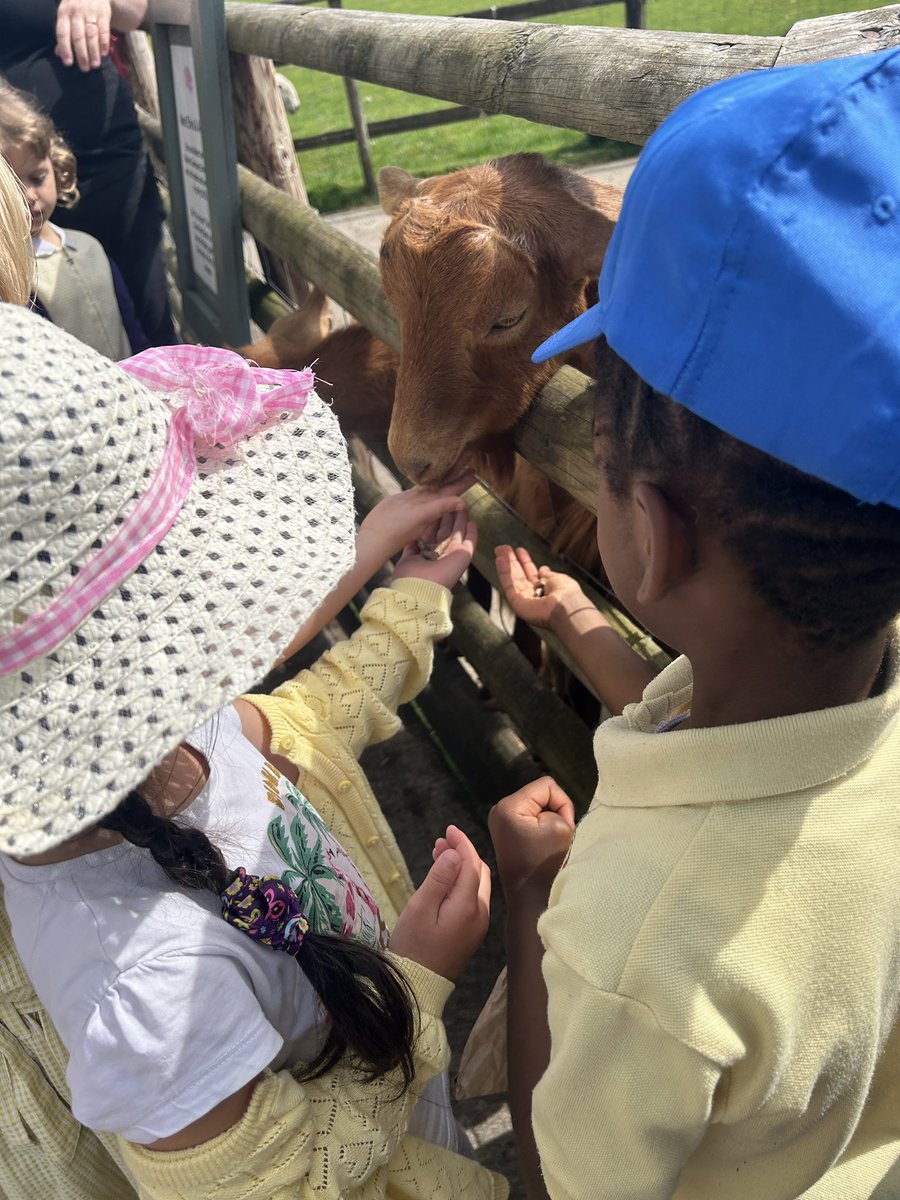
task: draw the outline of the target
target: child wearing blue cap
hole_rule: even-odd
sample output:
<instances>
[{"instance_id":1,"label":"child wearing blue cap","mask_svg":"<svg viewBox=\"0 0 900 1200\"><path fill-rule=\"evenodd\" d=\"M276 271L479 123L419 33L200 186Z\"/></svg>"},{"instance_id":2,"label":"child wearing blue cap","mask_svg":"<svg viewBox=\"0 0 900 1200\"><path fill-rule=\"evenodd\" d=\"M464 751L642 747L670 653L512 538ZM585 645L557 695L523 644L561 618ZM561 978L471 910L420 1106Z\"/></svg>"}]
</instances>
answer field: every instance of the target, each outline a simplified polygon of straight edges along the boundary
<instances>
[{"instance_id":1,"label":"child wearing blue cap","mask_svg":"<svg viewBox=\"0 0 900 1200\"><path fill-rule=\"evenodd\" d=\"M697 1200L858 1200L875 1194L900 1152L900 593L900 49L879 54L753 73L699 92L679 108L648 143L630 183L601 278L599 304L541 346L541 359L601 336L621 361L595 409L595 447L600 469L598 536L604 566L621 601L655 634L683 653L596 735L599 790L573 835L568 801L547 779L498 804L490 820L508 904L510 1084L517 1134L533 1196ZM524 573L506 571L509 590L529 586Z\"/></svg>"}]
</instances>

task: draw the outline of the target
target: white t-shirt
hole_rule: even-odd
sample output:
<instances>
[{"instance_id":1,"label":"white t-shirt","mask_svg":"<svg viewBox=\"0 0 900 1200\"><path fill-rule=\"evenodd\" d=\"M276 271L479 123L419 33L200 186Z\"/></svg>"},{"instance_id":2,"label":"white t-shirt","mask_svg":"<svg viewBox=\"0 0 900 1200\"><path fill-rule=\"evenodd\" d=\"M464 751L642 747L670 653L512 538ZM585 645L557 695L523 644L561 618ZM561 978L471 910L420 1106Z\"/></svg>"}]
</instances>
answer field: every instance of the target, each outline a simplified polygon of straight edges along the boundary
<instances>
[{"instance_id":1,"label":"white t-shirt","mask_svg":"<svg viewBox=\"0 0 900 1200\"><path fill-rule=\"evenodd\" d=\"M269 1066L274 1070L313 1058L323 1042L324 1018L314 991L293 957L260 944L223 921L218 897L207 891L189 892L172 884L146 851L126 843L50 866L27 866L0 855L0 874L15 943L29 977L69 1051L68 1078L74 1115L87 1126L145 1144L171 1134L194 1121ZM242 865L252 874L279 876L297 891L313 931L342 933L373 946L385 945L386 935L375 901L355 866L303 795L243 735L237 711L230 705L185 740L205 756L211 770L205 788L179 818L203 827L233 870ZM457 1134L445 1075L427 1085L409 1128L419 1136L456 1150Z\"/></svg>"}]
</instances>

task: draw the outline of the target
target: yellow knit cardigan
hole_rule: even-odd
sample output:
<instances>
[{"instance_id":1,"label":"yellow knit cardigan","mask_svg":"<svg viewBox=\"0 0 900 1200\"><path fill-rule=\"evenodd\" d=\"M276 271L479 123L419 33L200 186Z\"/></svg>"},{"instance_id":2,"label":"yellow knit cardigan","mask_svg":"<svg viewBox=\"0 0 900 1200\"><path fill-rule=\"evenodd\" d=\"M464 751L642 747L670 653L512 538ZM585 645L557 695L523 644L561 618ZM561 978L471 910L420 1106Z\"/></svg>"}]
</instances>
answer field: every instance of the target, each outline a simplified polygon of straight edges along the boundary
<instances>
[{"instance_id":1,"label":"yellow knit cardigan","mask_svg":"<svg viewBox=\"0 0 900 1200\"><path fill-rule=\"evenodd\" d=\"M128 1200L135 1195L116 1163L123 1164L139 1195L147 1199L284 1200L306 1196L371 1198L466 1197L500 1200L507 1194L507 1183L472 1161L406 1134L406 1123L422 1085L450 1059L440 1013L453 985L416 964L398 958L413 987L420 1011L414 1088L402 1096L386 1081L364 1086L342 1068L313 1083L298 1083L287 1070L267 1075L258 1085L244 1118L221 1136L191 1151L160 1153L88 1131L72 1119L64 1077L65 1052L24 975L0 911L0 1068L6 1077L0 1089L0 1200ZM375 591L362 612L362 629L271 695L245 696L266 716L272 731L272 751L293 760L300 770L298 784L362 871L390 927L411 893L411 881L397 843L356 759L365 747L391 736L399 726L396 708L416 695L430 675L434 641L449 633L449 592L425 581L407 579Z\"/></svg>"}]
</instances>

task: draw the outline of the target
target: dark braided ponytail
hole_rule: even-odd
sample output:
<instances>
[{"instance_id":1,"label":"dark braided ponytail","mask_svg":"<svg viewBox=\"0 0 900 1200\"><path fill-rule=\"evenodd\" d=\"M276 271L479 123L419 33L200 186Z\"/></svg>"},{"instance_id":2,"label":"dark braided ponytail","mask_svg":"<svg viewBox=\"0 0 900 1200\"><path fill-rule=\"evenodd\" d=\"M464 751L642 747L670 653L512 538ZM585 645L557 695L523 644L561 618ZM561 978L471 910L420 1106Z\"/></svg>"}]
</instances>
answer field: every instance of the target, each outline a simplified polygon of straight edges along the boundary
<instances>
[{"instance_id":1,"label":"dark braided ponytail","mask_svg":"<svg viewBox=\"0 0 900 1200\"><path fill-rule=\"evenodd\" d=\"M382 954L350 939L308 932L296 960L315 991L329 1019L328 1035L320 1054L304 1068L301 1078L309 1080L323 1076L347 1054L367 1082L399 1069L406 1089L414 1079L413 1046L415 1031L415 999L403 974ZM235 873L228 868L220 852L203 831L157 814L137 791L132 791L100 823L102 827L118 832L131 844L147 849L171 881L187 889L206 890L218 896L230 885Z\"/></svg>"}]
</instances>

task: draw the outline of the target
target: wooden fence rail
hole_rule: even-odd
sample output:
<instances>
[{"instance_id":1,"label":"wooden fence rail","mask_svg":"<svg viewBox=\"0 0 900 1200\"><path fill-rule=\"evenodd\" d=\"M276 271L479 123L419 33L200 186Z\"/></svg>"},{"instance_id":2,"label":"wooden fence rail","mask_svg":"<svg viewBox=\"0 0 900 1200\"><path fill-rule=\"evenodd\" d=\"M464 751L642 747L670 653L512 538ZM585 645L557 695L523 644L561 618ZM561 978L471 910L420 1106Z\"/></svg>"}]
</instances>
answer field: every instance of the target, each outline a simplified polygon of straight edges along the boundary
<instances>
[{"instance_id":1,"label":"wooden fence rail","mask_svg":"<svg viewBox=\"0 0 900 1200\"><path fill-rule=\"evenodd\" d=\"M590 28L374 13L358 10L317 10L231 1L225 5L229 48L481 109L641 145L677 104L700 87L741 72L781 64L866 52L900 40L898 6L799 22L783 37L744 37L626 29Z\"/></svg>"},{"instance_id":2,"label":"wooden fence rail","mask_svg":"<svg viewBox=\"0 0 900 1200\"><path fill-rule=\"evenodd\" d=\"M526 21L545 16L582 9L622 3L624 0L525 0L521 3L496 6L460 14L460 18ZM481 110L466 106L457 106L452 108L418 113L382 121L364 123L367 136L376 137L482 118L486 115ZM358 115L352 113L355 126L294 139L294 148L298 151L340 144L359 139L360 133ZM630 28L645 28L645 0L626 0L626 25ZM305 5L318 2L318 0L275 0L281 5ZM328 0L329 7L341 8L341 0Z\"/></svg>"}]
</instances>

